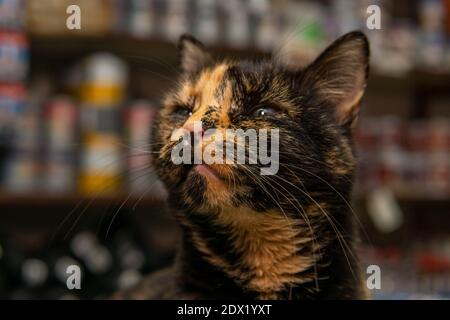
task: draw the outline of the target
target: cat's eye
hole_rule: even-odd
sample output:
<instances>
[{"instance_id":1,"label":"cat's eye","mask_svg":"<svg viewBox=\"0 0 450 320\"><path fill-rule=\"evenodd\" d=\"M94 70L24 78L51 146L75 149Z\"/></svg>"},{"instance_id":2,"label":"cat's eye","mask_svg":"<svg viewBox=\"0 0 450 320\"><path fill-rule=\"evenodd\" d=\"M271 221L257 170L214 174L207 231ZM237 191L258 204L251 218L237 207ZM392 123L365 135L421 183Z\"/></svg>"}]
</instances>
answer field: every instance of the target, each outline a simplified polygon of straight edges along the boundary
<instances>
[{"instance_id":1,"label":"cat's eye","mask_svg":"<svg viewBox=\"0 0 450 320\"><path fill-rule=\"evenodd\" d=\"M192 115L192 111L190 109L183 107L179 107L175 109L174 112L176 114L183 117L187 117Z\"/></svg>"},{"instance_id":2,"label":"cat's eye","mask_svg":"<svg viewBox=\"0 0 450 320\"><path fill-rule=\"evenodd\" d=\"M261 107L256 109L253 113L254 116L259 117L264 117L272 115L276 113L277 111L274 107L266 106L265 107Z\"/></svg>"}]
</instances>

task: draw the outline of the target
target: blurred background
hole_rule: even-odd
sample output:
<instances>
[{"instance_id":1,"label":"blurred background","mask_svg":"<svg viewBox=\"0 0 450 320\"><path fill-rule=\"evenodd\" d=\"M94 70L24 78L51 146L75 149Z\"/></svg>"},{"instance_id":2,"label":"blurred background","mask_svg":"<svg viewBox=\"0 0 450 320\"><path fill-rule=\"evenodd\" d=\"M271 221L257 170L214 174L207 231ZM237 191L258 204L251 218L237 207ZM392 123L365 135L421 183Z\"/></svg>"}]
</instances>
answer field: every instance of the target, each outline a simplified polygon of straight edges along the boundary
<instances>
[{"instance_id":1,"label":"blurred background","mask_svg":"<svg viewBox=\"0 0 450 320\"><path fill-rule=\"evenodd\" d=\"M372 48L372 70L356 137L360 162L352 207L364 225L359 252L365 268L373 264L380 265L382 274L381 290L372 290L373 297L379 299L450 298L450 0L390 1L385 0L357 1L230 0L224 1L202 0L0 0L0 299L86 299L107 297L116 290L132 286L145 274L171 263L179 232L164 203L164 191L151 169L150 128L161 97L173 84L178 72L176 41L180 34L188 32L198 37L219 57L262 58L273 52L285 63L300 66L305 65L336 37L350 30L361 29L369 36ZM80 264L83 274L81 290L67 290L66 266ZM81 10L81 29L69 30L66 25L68 6L77 4ZM367 30L368 5L378 5L381 9L381 30Z\"/></svg>"}]
</instances>

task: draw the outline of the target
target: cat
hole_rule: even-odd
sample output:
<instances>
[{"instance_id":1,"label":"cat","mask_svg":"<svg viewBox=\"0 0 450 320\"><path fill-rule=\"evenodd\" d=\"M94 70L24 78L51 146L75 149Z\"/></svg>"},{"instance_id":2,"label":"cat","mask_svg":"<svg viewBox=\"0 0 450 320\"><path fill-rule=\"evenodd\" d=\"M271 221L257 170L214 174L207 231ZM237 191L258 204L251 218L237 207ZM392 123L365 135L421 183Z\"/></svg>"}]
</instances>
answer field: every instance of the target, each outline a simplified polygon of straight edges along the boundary
<instances>
[{"instance_id":1,"label":"cat","mask_svg":"<svg viewBox=\"0 0 450 320\"><path fill-rule=\"evenodd\" d=\"M167 188L169 205L173 208L182 230L182 242L174 265L150 276L135 289L122 293L118 297L132 299L362 299L367 295L354 251L357 236L355 218L349 204L356 165L352 138L369 72L369 43L363 32L353 31L339 38L320 54L316 60L306 67L298 70L285 67L274 59L251 61L215 60L200 41L187 34L178 41L182 72L178 86L166 95L154 129L154 164L156 172ZM170 138L176 128L187 128L195 121L201 121L204 127L220 129L279 129L279 171L273 175L261 175L258 170L259 164L229 165L182 164L176 166L170 158L176 141Z\"/></svg>"}]
</instances>

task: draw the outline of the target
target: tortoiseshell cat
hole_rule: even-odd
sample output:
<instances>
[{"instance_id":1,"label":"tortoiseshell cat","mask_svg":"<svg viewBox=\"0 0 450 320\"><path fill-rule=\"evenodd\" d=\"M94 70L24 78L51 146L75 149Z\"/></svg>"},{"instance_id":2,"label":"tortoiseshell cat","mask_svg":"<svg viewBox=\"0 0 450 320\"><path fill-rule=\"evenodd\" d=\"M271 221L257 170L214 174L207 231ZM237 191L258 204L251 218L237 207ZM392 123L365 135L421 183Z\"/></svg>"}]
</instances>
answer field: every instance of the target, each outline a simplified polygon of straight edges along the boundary
<instances>
[{"instance_id":1,"label":"tortoiseshell cat","mask_svg":"<svg viewBox=\"0 0 450 320\"><path fill-rule=\"evenodd\" d=\"M368 74L369 44L362 32L352 32L341 37L323 52L311 65L301 70L289 70L273 61L214 61L201 43L190 36L183 36L180 41L180 51L183 74L177 88L166 96L155 130L157 147L152 150L158 154L154 162L158 175L167 187L170 204L174 209L183 231L183 239L177 260L173 267L152 275L136 289L119 295L123 298L152 299L217 299L221 298L264 299L358 299L366 297L354 252L355 230L353 213L349 206L355 163L352 141L352 129L355 125ZM187 127L195 120L201 120L206 127L223 130L229 128L278 128L280 132L279 172L272 176L259 175L258 165L175 165L171 160L171 150L176 142L170 140L171 133L178 127Z\"/></svg>"}]
</instances>

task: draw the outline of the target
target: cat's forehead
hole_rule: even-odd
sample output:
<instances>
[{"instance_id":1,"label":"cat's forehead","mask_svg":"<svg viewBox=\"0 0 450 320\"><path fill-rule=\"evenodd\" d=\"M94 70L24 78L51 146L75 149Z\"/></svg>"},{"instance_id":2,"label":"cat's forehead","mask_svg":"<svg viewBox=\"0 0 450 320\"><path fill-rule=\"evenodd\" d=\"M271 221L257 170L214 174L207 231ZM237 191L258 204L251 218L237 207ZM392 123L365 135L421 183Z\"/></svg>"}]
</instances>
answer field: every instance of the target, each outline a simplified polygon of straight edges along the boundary
<instances>
[{"instance_id":1,"label":"cat's forehead","mask_svg":"<svg viewBox=\"0 0 450 320\"><path fill-rule=\"evenodd\" d=\"M192 87L190 94L198 97L203 100L218 100L219 96L222 96L224 91L226 87L230 85L229 70L234 67L227 63L221 63L210 69L206 69L194 80L187 84L188 87Z\"/></svg>"},{"instance_id":2,"label":"cat's forehead","mask_svg":"<svg viewBox=\"0 0 450 320\"><path fill-rule=\"evenodd\" d=\"M210 105L215 105L218 107L228 99L231 99L234 107L242 106L242 99L258 101L267 98L277 98L277 94L283 98L282 94L288 90L288 86L284 78L282 73L276 71L270 64L262 63L257 64L245 61L237 62L224 62L203 70L196 76L188 79L183 82L176 93L177 98L184 103L192 105L194 108L206 103Z\"/></svg>"}]
</instances>

